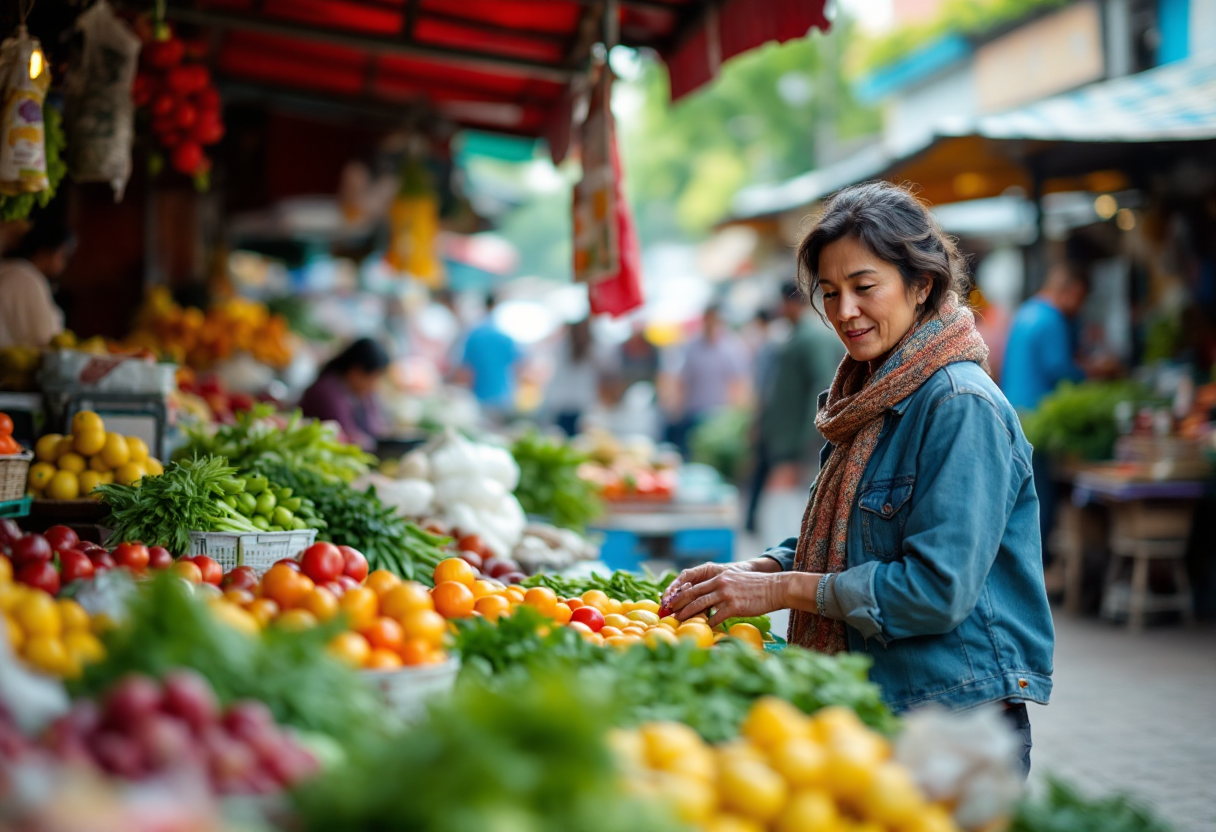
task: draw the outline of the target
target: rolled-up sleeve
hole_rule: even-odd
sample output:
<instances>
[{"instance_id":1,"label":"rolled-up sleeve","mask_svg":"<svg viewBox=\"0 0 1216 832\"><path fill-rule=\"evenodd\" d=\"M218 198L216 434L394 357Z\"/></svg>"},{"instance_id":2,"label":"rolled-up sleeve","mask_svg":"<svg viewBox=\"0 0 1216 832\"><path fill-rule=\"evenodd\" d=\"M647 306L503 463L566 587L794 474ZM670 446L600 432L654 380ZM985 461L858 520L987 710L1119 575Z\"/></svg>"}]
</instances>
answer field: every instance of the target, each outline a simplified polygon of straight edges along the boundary
<instances>
[{"instance_id":1,"label":"rolled-up sleeve","mask_svg":"<svg viewBox=\"0 0 1216 832\"><path fill-rule=\"evenodd\" d=\"M797 545L797 538L788 538L777 546L769 548L762 553L762 557L767 557L772 559L778 563L783 571L788 571L793 568Z\"/></svg>"},{"instance_id":2,"label":"rolled-up sleeve","mask_svg":"<svg viewBox=\"0 0 1216 832\"><path fill-rule=\"evenodd\" d=\"M954 629L973 612L999 548L1010 509L1009 484L1014 463L1011 438L995 407L981 396L961 392L941 402L932 415L918 462L914 492L902 543L902 557L891 562L871 561L841 573L833 584L834 594L845 621L867 638L876 637L883 643L902 638L945 633Z\"/></svg>"}]
</instances>

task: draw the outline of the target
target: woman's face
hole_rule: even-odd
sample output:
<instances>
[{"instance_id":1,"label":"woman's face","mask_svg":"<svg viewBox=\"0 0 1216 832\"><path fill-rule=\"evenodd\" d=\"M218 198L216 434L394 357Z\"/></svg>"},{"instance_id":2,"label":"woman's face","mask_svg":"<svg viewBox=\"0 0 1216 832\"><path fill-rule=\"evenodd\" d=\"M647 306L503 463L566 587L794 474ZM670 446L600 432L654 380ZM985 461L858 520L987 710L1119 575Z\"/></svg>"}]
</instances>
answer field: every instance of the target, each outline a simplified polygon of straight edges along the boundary
<instances>
[{"instance_id":1,"label":"woman's face","mask_svg":"<svg viewBox=\"0 0 1216 832\"><path fill-rule=\"evenodd\" d=\"M347 372L345 377L348 386L355 395L364 396L373 392L384 373L384 370L368 371L358 367L351 367Z\"/></svg>"},{"instance_id":2,"label":"woman's face","mask_svg":"<svg viewBox=\"0 0 1216 832\"><path fill-rule=\"evenodd\" d=\"M913 290L907 290L897 267L873 254L857 238L845 237L826 246L819 256L820 283L825 314L853 359L859 362L871 362L885 358L915 323L918 306L928 297L929 285Z\"/></svg>"}]
</instances>

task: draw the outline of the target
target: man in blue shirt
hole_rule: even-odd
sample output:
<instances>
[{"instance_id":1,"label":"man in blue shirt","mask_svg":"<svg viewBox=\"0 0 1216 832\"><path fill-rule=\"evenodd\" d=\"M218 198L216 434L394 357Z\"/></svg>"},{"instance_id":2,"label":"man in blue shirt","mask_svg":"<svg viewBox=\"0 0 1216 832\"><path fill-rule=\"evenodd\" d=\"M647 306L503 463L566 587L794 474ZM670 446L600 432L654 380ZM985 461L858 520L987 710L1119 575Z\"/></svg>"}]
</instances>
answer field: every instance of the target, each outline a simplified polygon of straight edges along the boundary
<instances>
[{"instance_id":1,"label":"man in blue shirt","mask_svg":"<svg viewBox=\"0 0 1216 832\"><path fill-rule=\"evenodd\" d=\"M1063 381L1083 381L1087 373L1076 363L1072 322L1082 309L1089 292L1089 279L1084 267L1075 262L1061 261L1051 268L1043 288L1020 307L1013 321L1006 349L1001 387L1010 403L1019 411L1031 411ZM1048 543L1055 516L1055 484L1051 474L1050 460L1036 449L1032 457L1033 474L1040 505L1040 528L1045 566L1051 562Z\"/></svg>"},{"instance_id":2,"label":"man in blue shirt","mask_svg":"<svg viewBox=\"0 0 1216 832\"><path fill-rule=\"evenodd\" d=\"M515 385L514 368L520 356L517 346L511 337L497 328L493 320L493 313L496 303L495 296L489 295L486 302L487 314L483 321L468 334L464 349L462 368L470 378L473 393L484 408L493 415L506 416L513 410Z\"/></svg>"}]
</instances>

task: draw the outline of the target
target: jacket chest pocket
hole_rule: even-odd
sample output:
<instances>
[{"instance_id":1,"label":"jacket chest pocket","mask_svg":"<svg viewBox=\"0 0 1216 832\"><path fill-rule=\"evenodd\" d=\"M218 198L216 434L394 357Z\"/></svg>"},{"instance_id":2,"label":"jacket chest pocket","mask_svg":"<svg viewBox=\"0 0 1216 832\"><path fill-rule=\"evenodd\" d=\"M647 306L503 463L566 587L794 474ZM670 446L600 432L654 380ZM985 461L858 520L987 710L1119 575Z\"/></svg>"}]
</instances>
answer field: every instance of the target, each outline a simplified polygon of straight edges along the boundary
<instances>
[{"instance_id":1,"label":"jacket chest pocket","mask_svg":"<svg viewBox=\"0 0 1216 832\"><path fill-rule=\"evenodd\" d=\"M909 502L912 495L915 478L910 476L901 478L870 482L858 496L864 547L867 555L886 561L894 560L901 555L904 526L910 511Z\"/></svg>"}]
</instances>

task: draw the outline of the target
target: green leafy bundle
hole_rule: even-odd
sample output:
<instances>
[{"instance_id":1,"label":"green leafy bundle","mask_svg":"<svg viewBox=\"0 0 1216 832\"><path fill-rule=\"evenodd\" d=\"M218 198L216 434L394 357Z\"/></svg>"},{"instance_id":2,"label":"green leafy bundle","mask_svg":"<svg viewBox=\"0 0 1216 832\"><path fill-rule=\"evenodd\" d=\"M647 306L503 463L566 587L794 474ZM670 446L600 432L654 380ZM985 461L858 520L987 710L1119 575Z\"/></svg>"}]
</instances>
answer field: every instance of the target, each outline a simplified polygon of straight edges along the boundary
<instances>
[{"instance_id":1,"label":"green leafy bundle","mask_svg":"<svg viewBox=\"0 0 1216 832\"><path fill-rule=\"evenodd\" d=\"M87 666L83 678L74 685L76 693L93 696L101 694L128 672L141 672L158 678L177 667L193 668L209 680L223 704L250 697L265 702L279 721L304 730L325 733L347 744L380 730L384 707L359 674L329 656L324 645L341 625L337 622L300 632L272 628L253 638L219 621L187 584L166 573L141 584L128 606L128 616L121 626L103 636L108 655L102 662Z\"/></svg>"},{"instance_id":2,"label":"green leafy bundle","mask_svg":"<svg viewBox=\"0 0 1216 832\"><path fill-rule=\"evenodd\" d=\"M450 539L430 534L398 515L392 507L384 505L373 488L361 492L340 479L327 476L314 469L295 467L283 462L263 458L255 462L255 469L272 480L292 488L294 493L308 495L325 524L317 539L355 548L367 557L371 569L386 569L403 578L431 585L435 564L452 554L442 548Z\"/></svg>"},{"instance_id":3,"label":"green leafy bundle","mask_svg":"<svg viewBox=\"0 0 1216 832\"><path fill-rule=\"evenodd\" d=\"M55 196L58 187L67 171L66 162L61 158L66 142L65 134L62 125L62 117L53 106L43 107L45 138L45 150L47 166L48 187L40 192L15 195L14 196L0 195L0 222L18 221L27 219L35 206L45 208Z\"/></svg>"},{"instance_id":4,"label":"green leafy bundle","mask_svg":"<svg viewBox=\"0 0 1216 832\"><path fill-rule=\"evenodd\" d=\"M161 475L144 477L136 485L102 484L97 489L110 511L109 523L116 541L141 541L148 545L164 546L177 555L190 551L189 532L255 532L259 529L223 499L229 494L236 472L222 457L207 456L169 465Z\"/></svg>"},{"instance_id":5,"label":"green leafy bundle","mask_svg":"<svg viewBox=\"0 0 1216 832\"><path fill-rule=\"evenodd\" d=\"M532 431L518 440L512 445L512 453L520 469L520 476L515 495L526 513L546 518L555 525L581 532L589 521L599 516L604 511L597 486L579 476L577 468L589 459L567 443L547 439Z\"/></svg>"},{"instance_id":6,"label":"green leafy bundle","mask_svg":"<svg viewBox=\"0 0 1216 832\"><path fill-rule=\"evenodd\" d=\"M1170 832L1170 826L1157 818L1147 809L1138 805L1126 795L1117 795L1094 800L1087 799L1073 788L1056 779L1050 779L1046 793L1040 798L1031 798L1020 803L1008 832Z\"/></svg>"},{"instance_id":7,"label":"green leafy bundle","mask_svg":"<svg viewBox=\"0 0 1216 832\"><path fill-rule=\"evenodd\" d=\"M236 424L219 426L212 434L209 428L202 426L187 429L188 440L174 455L175 459L209 455L225 456L233 466L243 470L255 468L259 462L280 463L291 468L305 468L349 482L368 472L375 458L356 446L338 441L336 429L316 420L304 419L298 410L282 424L273 419L273 409L261 404L252 410L236 415Z\"/></svg>"},{"instance_id":8,"label":"green leafy bundle","mask_svg":"<svg viewBox=\"0 0 1216 832\"><path fill-rule=\"evenodd\" d=\"M693 461L711 466L729 481L738 481L743 477L751 449L748 437L752 418L751 412L744 408L728 408L716 412L694 429L690 438L690 453Z\"/></svg>"},{"instance_id":9,"label":"green leafy bundle","mask_svg":"<svg viewBox=\"0 0 1216 832\"><path fill-rule=\"evenodd\" d=\"M457 642L463 659L462 682L489 686L513 684L516 677L546 672L571 672L613 692L613 700L623 704L618 724L626 726L653 720L675 720L689 724L711 743L734 738L754 699L770 694L788 700L808 714L832 704L854 709L865 723L889 733L894 727L894 719L882 703L878 687L868 680L869 659L858 655L828 656L794 647L763 653L737 640L727 639L707 650L688 643L639 645L624 651L608 650L589 643L569 628L554 628L544 636L537 631L543 619L531 609L524 607L496 624L477 619L459 621Z\"/></svg>"},{"instance_id":10,"label":"green leafy bundle","mask_svg":"<svg viewBox=\"0 0 1216 832\"><path fill-rule=\"evenodd\" d=\"M394 829L418 832L570 832L630 832L638 829L684 831L662 808L624 793L606 737L616 712L612 698L573 679L545 675L521 680L508 690L464 687L446 702L433 706L428 719L405 732L349 756L349 763L298 789L291 797L302 832L377 832Z\"/></svg>"},{"instance_id":11,"label":"green leafy bundle","mask_svg":"<svg viewBox=\"0 0 1216 832\"><path fill-rule=\"evenodd\" d=\"M1037 410L1022 417L1026 437L1037 450L1055 457L1074 457L1089 461L1111 459L1119 429L1115 417L1116 408L1122 401L1135 405L1152 400L1151 393L1141 385L1126 381L1104 382L1093 381L1078 384L1064 383L1054 392L1043 399Z\"/></svg>"},{"instance_id":12,"label":"green leafy bundle","mask_svg":"<svg viewBox=\"0 0 1216 832\"><path fill-rule=\"evenodd\" d=\"M521 584L526 587L544 586L549 588L562 597L571 598L592 590L601 590L610 598L622 601L652 600L659 602L665 589L676 577L676 572L668 572L656 577L647 571L643 577L624 570L617 570L608 578L595 574L584 577L564 577L543 573L526 578Z\"/></svg>"}]
</instances>

